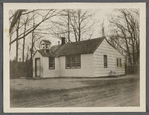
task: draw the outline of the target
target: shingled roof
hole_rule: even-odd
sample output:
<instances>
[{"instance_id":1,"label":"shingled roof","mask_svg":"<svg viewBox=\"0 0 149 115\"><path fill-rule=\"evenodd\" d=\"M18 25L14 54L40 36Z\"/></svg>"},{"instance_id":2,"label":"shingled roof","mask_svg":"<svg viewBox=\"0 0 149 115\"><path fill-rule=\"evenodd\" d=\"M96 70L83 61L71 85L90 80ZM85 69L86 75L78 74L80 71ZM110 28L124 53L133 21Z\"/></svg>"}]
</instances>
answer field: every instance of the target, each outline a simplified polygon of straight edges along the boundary
<instances>
[{"instance_id":1,"label":"shingled roof","mask_svg":"<svg viewBox=\"0 0 149 115\"><path fill-rule=\"evenodd\" d=\"M49 52L45 52L44 50L36 50L44 57L56 57L58 56L49 50Z\"/></svg>"},{"instance_id":2,"label":"shingled roof","mask_svg":"<svg viewBox=\"0 0 149 115\"><path fill-rule=\"evenodd\" d=\"M42 40L41 43L42 41L46 43L50 44L52 43L48 40Z\"/></svg>"},{"instance_id":3,"label":"shingled roof","mask_svg":"<svg viewBox=\"0 0 149 115\"><path fill-rule=\"evenodd\" d=\"M59 56L71 55L78 54L84 54L93 53L102 42L104 40L103 36L102 38L99 38L87 40L78 42L69 43L62 45L55 51L55 54Z\"/></svg>"},{"instance_id":4,"label":"shingled roof","mask_svg":"<svg viewBox=\"0 0 149 115\"><path fill-rule=\"evenodd\" d=\"M45 57L48 56L56 57L60 56L73 55L80 54L84 54L93 53L98 47L102 42L104 39L104 37L100 38L99 38L87 40L78 42L67 43L62 45L59 45L51 47L51 53L47 54L42 50L38 50L41 55Z\"/></svg>"}]
</instances>

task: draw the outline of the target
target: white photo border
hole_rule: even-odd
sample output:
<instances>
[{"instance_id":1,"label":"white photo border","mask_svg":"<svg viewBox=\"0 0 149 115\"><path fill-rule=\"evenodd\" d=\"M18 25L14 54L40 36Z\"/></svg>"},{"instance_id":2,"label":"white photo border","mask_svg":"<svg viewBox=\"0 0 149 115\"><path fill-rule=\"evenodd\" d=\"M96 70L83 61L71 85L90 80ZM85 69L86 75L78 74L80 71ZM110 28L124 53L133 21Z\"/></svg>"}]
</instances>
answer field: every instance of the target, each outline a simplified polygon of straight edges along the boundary
<instances>
[{"instance_id":1,"label":"white photo border","mask_svg":"<svg viewBox=\"0 0 149 115\"><path fill-rule=\"evenodd\" d=\"M146 110L146 4L145 2L142 2L138 3L4 3L3 6L3 11L4 9L3 16L3 103L4 113L38 113L57 112L145 112ZM56 8L62 9L67 9L71 8L76 9L82 8L81 9L102 9L119 8L139 8L140 10L140 107L60 107L52 108L54 107L44 108L10 108L10 86L9 67L9 18L9 10L16 9L50 9L58 9Z\"/></svg>"}]
</instances>

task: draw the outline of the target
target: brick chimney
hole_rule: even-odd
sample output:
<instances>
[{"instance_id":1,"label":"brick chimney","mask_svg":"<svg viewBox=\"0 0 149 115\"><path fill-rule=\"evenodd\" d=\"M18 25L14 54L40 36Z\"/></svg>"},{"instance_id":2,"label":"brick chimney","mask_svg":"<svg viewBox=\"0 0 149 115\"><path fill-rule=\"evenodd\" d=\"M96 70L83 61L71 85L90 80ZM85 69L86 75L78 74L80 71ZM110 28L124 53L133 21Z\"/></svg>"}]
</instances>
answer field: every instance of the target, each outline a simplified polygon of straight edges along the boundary
<instances>
[{"instance_id":1,"label":"brick chimney","mask_svg":"<svg viewBox=\"0 0 149 115\"><path fill-rule=\"evenodd\" d=\"M62 39L62 45L66 44L65 43L65 37L60 38Z\"/></svg>"}]
</instances>

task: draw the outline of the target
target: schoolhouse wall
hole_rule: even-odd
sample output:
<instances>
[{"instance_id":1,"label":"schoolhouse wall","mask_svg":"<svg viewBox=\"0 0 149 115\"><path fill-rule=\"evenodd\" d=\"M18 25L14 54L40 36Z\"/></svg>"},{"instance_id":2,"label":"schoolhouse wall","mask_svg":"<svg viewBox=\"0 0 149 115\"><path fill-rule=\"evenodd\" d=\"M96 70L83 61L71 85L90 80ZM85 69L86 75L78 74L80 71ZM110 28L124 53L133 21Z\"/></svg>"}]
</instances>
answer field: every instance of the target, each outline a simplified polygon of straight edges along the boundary
<instances>
[{"instance_id":1,"label":"schoolhouse wall","mask_svg":"<svg viewBox=\"0 0 149 115\"><path fill-rule=\"evenodd\" d=\"M59 58L55 58L55 68L53 69L49 69L49 57L43 57L43 61L44 59L43 63L44 67L43 65L43 78L54 77L60 77L59 66Z\"/></svg>"},{"instance_id":2,"label":"schoolhouse wall","mask_svg":"<svg viewBox=\"0 0 149 115\"><path fill-rule=\"evenodd\" d=\"M66 68L66 57L64 56L59 57L60 61L60 73L61 77L93 77L93 54L81 54L81 68L69 69Z\"/></svg>"},{"instance_id":3,"label":"schoolhouse wall","mask_svg":"<svg viewBox=\"0 0 149 115\"><path fill-rule=\"evenodd\" d=\"M122 55L110 45L108 44L106 40L105 39L95 51L93 54L94 66L94 76L97 77L103 76L124 75L125 73L125 60L123 55ZM122 63L122 67L117 67L117 58L121 58ZM107 55L107 68L104 68L104 55ZM111 72L112 70L112 74L108 74Z\"/></svg>"}]
</instances>

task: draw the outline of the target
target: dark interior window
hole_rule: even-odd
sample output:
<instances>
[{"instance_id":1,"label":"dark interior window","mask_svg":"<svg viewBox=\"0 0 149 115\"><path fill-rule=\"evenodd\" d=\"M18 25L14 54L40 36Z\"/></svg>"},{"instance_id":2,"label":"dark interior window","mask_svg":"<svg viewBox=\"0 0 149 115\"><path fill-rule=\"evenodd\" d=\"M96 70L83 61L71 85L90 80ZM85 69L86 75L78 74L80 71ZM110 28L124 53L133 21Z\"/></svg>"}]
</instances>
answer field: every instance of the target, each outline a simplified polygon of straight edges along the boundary
<instances>
[{"instance_id":1,"label":"dark interior window","mask_svg":"<svg viewBox=\"0 0 149 115\"><path fill-rule=\"evenodd\" d=\"M72 56L66 56L66 68L81 68L81 59L80 55L76 55Z\"/></svg>"},{"instance_id":2,"label":"dark interior window","mask_svg":"<svg viewBox=\"0 0 149 115\"><path fill-rule=\"evenodd\" d=\"M107 55L104 55L104 68L107 68Z\"/></svg>"},{"instance_id":3,"label":"dark interior window","mask_svg":"<svg viewBox=\"0 0 149 115\"><path fill-rule=\"evenodd\" d=\"M120 68L122 66L121 59L120 57Z\"/></svg>"},{"instance_id":4,"label":"dark interior window","mask_svg":"<svg viewBox=\"0 0 149 115\"><path fill-rule=\"evenodd\" d=\"M46 48L49 48L49 44L46 44Z\"/></svg>"},{"instance_id":5,"label":"dark interior window","mask_svg":"<svg viewBox=\"0 0 149 115\"><path fill-rule=\"evenodd\" d=\"M49 57L49 69L55 69L55 58L53 57Z\"/></svg>"},{"instance_id":6,"label":"dark interior window","mask_svg":"<svg viewBox=\"0 0 149 115\"><path fill-rule=\"evenodd\" d=\"M117 68L119 65L119 59L117 57Z\"/></svg>"},{"instance_id":7,"label":"dark interior window","mask_svg":"<svg viewBox=\"0 0 149 115\"><path fill-rule=\"evenodd\" d=\"M117 67L122 67L122 65L121 58L117 58Z\"/></svg>"}]
</instances>

